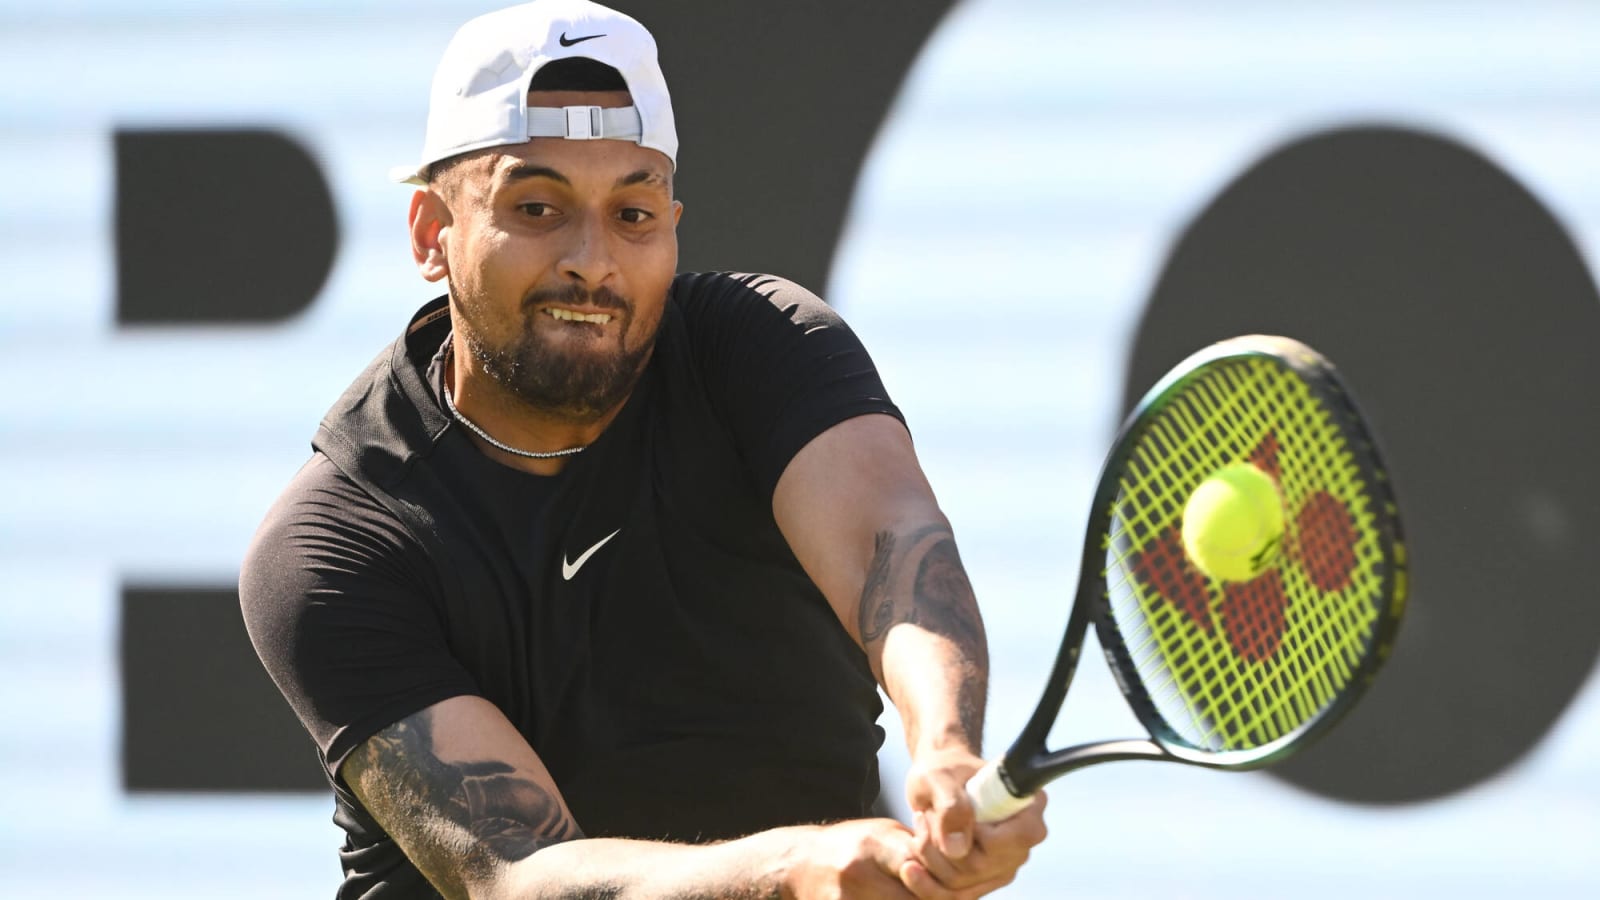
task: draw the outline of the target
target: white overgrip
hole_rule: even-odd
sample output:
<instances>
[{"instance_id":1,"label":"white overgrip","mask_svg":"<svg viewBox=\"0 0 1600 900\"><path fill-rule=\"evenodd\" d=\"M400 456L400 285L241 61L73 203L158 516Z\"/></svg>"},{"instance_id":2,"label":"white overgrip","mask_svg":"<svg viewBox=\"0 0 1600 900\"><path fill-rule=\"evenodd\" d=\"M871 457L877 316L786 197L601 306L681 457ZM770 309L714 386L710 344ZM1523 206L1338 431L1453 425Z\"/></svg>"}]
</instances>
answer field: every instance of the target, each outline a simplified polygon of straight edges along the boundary
<instances>
[{"instance_id":1,"label":"white overgrip","mask_svg":"<svg viewBox=\"0 0 1600 900\"><path fill-rule=\"evenodd\" d=\"M981 823L992 823L1007 819L1029 805L1032 797L1016 797L1005 784L999 772L1000 761L994 760L984 765L966 784L966 790L974 806L977 820Z\"/></svg>"}]
</instances>

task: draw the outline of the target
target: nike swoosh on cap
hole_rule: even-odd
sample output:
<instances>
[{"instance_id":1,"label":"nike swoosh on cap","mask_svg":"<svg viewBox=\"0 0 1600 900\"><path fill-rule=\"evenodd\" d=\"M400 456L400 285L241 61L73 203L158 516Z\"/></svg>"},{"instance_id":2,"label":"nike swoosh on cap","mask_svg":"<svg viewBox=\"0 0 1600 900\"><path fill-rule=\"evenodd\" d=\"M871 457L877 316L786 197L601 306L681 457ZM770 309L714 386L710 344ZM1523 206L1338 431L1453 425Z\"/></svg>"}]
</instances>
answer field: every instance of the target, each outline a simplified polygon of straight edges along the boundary
<instances>
[{"instance_id":1,"label":"nike swoosh on cap","mask_svg":"<svg viewBox=\"0 0 1600 900\"><path fill-rule=\"evenodd\" d=\"M569 39L563 31L559 38L560 45L564 47L569 47L587 41L606 36L605 34L599 34Z\"/></svg>"},{"instance_id":2,"label":"nike swoosh on cap","mask_svg":"<svg viewBox=\"0 0 1600 900\"><path fill-rule=\"evenodd\" d=\"M597 551L620 532L620 527L588 548L574 561L568 562L564 553L562 563L562 574L563 580L571 580L579 570L590 558Z\"/></svg>"}]
</instances>

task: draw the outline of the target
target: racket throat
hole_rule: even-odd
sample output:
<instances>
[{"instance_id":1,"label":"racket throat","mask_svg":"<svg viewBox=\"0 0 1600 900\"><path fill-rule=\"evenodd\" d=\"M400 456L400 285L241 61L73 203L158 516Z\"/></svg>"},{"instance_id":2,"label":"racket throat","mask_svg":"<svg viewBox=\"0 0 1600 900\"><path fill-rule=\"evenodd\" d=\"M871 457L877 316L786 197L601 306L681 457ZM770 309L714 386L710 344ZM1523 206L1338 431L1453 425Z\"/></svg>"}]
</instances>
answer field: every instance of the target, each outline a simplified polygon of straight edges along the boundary
<instances>
[{"instance_id":1,"label":"racket throat","mask_svg":"<svg viewBox=\"0 0 1600 900\"><path fill-rule=\"evenodd\" d=\"M1083 744L1045 753L1030 759L1014 761L1008 757L998 773L1006 785L1016 796L1026 796L1035 792L1047 782L1063 774L1099 763L1130 760L1170 761L1175 758L1154 741L1139 739L1123 739Z\"/></svg>"}]
</instances>

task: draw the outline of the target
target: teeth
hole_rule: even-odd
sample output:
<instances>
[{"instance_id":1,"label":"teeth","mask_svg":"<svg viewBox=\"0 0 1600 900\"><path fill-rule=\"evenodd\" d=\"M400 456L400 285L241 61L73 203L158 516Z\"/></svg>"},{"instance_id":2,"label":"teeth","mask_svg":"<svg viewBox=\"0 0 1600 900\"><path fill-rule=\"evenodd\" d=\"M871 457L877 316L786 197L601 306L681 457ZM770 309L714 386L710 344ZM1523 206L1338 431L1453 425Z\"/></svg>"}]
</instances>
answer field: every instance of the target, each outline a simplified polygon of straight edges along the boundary
<instances>
[{"instance_id":1,"label":"teeth","mask_svg":"<svg viewBox=\"0 0 1600 900\"><path fill-rule=\"evenodd\" d=\"M611 320L611 315L603 313L587 314L582 314L561 308L549 308L549 312L551 316L559 320L585 322L599 324L605 324Z\"/></svg>"}]
</instances>

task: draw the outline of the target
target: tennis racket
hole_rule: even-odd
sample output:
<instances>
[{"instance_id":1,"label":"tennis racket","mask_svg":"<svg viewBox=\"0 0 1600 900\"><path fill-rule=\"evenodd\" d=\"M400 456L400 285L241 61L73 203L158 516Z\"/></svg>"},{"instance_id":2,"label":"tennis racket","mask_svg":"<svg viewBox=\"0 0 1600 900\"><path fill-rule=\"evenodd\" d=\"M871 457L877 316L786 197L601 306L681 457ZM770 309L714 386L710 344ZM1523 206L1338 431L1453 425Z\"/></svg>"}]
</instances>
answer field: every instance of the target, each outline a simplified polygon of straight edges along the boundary
<instances>
[{"instance_id":1,"label":"tennis racket","mask_svg":"<svg viewBox=\"0 0 1600 900\"><path fill-rule=\"evenodd\" d=\"M1004 820L1027 804L1032 793L1064 773L1100 762L1135 759L1171 761L1222 769L1254 769L1282 759L1320 736L1355 703L1389 653L1406 601L1405 553L1397 506L1372 436L1329 362L1304 344L1285 337L1247 336L1216 343L1183 361L1148 392L1125 423L1103 469L1089 520L1078 591L1052 672L1033 716L1003 757L984 766L967 785L980 822ZM1180 534L1186 501L1201 483L1224 466L1250 462L1274 481L1284 514L1284 536L1249 581L1208 578L1189 557ZM1045 743L1070 686L1090 621L1118 685L1149 736L1049 750Z\"/></svg>"}]
</instances>

